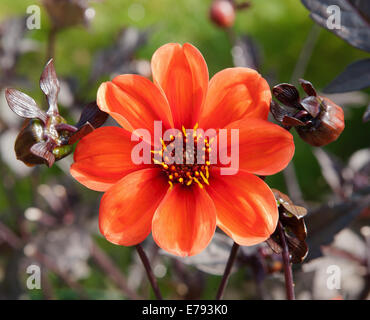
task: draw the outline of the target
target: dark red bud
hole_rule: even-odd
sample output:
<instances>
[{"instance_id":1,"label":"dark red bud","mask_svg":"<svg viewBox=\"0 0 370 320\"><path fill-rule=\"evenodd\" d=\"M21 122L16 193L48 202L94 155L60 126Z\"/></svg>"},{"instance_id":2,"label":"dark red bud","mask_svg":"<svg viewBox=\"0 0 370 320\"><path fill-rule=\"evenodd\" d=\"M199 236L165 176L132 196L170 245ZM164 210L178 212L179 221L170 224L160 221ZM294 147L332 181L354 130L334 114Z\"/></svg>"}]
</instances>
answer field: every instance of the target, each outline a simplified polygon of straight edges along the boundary
<instances>
[{"instance_id":1,"label":"dark red bud","mask_svg":"<svg viewBox=\"0 0 370 320\"><path fill-rule=\"evenodd\" d=\"M233 4L230 0L215 0L212 4L210 10L210 17L213 22L217 25L223 28L227 28L231 27L234 23L235 19L235 8Z\"/></svg>"},{"instance_id":2,"label":"dark red bud","mask_svg":"<svg viewBox=\"0 0 370 320\"><path fill-rule=\"evenodd\" d=\"M53 27L59 29L69 27L80 24L86 24L86 19L85 12L87 8L87 1L85 0L74 1L68 0L41 0L51 20Z\"/></svg>"},{"instance_id":3,"label":"dark red bud","mask_svg":"<svg viewBox=\"0 0 370 320\"><path fill-rule=\"evenodd\" d=\"M337 105L332 101L325 97L317 97L321 99L320 109L321 109L320 113L317 117L312 120L312 123L308 123L303 127L296 127L297 132L304 141L314 146L324 146L338 139L338 138L344 129L345 124L344 121L344 114L342 108Z\"/></svg>"},{"instance_id":4,"label":"dark red bud","mask_svg":"<svg viewBox=\"0 0 370 320\"><path fill-rule=\"evenodd\" d=\"M17 159L23 162L28 166L32 166L41 164L45 164L50 167L54 164L54 162L63 158L70 154L73 150L72 146L67 144L72 133L68 128L68 126L63 118L58 116L48 120L45 125L40 119L26 119L16 139L15 146L14 147ZM65 124L67 128L64 127Z\"/></svg>"}]
</instances>

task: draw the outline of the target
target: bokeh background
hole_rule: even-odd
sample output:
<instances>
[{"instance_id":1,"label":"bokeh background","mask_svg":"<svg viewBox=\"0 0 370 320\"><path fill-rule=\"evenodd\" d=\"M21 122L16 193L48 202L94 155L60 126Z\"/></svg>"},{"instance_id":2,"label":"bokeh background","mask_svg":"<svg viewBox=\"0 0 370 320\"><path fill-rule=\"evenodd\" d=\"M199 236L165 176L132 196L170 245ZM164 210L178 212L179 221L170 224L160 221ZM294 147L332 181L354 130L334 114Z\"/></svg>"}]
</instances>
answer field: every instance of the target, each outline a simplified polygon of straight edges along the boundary
<instances>
[{"instance_id":1,"label":"bokeh background","mask_svg":"<svg viewBox=\"0 0 370 320\"><path fill-rule=\"evenodd\" d=\"M141 264L132 248L119 247L109 243L99 234L97 226L98 208L101 194L88 190L73 180L68 171L72 156L62 160L49 169L45 166L30 168L15 159L13 145L22 121L9 110L4 97L4 87L14 87L28 94L45 107L44 98L38 84L40 75L47 60L47 48L53 21L41 3L35 0L6 0L0 2L0 39L3 57L14 53L14 65L7 71L1 63L0 98L0 171L1 175L0 194L0 299L112 299L153 297ZM150 57L158 47L168 42L191 42L202 52L208 64L210 75L239 63L243 53L234 39L248 39L248 43L252 42L259 62L259 70L272 86L282 82L296 83L299 76L311 81L319 91L331 82L349 63L370 55L351 46L328 31L317 26L309 17L309 11L297 0L267 0L251 1L251 7L238 12L232 34L214 25L208 17L211 0L140 0L136 1L106 0L88 2L85 23L64 28L56 33L54 55L56 71L62 84L59 105L61 113L71 124L77 121L84 104L95 99L98 85L116 74L134 72L150 77ZM165 298L213 298L225 264L230 243L219 233L209 256L187 261L177 260L159 251L150 239L144 243ZM299 266L295 268L297 296L303 299L336 298L358 298L366 285L366 244L363 227L369 225L366 212L340 232L339 242L344 243L360 261L342 258L345 266L343 273L344 282L341 290L320 289L320 285L325 286L327 255L314 257L307 262L308 267ZM333 192L311 147L305 143L294 133L296 146L294 165L286 175L281 173L267 179L269 185L286 193L292 191L296 200L311 209L320 208L324 204L338 204L341 200ZM346 127L340 138L323 149L335 157L336 164L346 164L355 152L369 147L370 125L362 122L362 116L369 101L369 90L329 96L345 110ZM261 298L284 298L282 274L277 264L276 269L261 276L254 262L255 249L249 247L244 253L254 261L237 265L224 297L238 299ZM27 6L37 4L41 9L41 29L21 32L11 31L20 38L14 43L6 37L10 19L19 19L26 14ZM42 267L42 290L28 290L26 286L26 269L31 263ZM59 11L60 19L67 19L66 12ZM14 46L6 52L6 46Z\"/></svg>"}]
</instances>

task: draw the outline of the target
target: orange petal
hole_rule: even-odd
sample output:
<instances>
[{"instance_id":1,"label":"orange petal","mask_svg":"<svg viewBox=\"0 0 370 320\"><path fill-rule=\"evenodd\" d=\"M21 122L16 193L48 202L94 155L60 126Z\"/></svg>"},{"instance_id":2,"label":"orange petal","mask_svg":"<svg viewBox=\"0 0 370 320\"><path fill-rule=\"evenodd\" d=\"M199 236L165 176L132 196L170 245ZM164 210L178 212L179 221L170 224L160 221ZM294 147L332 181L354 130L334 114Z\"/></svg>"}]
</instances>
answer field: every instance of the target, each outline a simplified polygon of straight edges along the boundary
<instances>
[{"instance_id":1,"label":"orange petal","mask_svg":"<svg viewBox=\"0 0 370 320\"><path fill-rule=\"evenodd\" d=\"M247 118L233 123L226 127L229 129L239 129L239 168L251 173L262 175L272 175L284 169L292 159L295 149L293 137L288 131L277 125L265 120ZM230 142L228 149L230 153ZM230 136L229 130L227 135Z\"/></svg>"},{"instance_id":2,"label":"orange petal","mask_svg":"<svg viewBox=\"0 0 370 320\"><path fill-rule=\"evenodd\" d=\"M172 190L170 190L159 206L153 218L152 231L153 237L156 243L163 249L173 254L180 256L189 256L194 255L202 251L210 242L215 231L216 223L216 216L214 204L206 192L198 187L185 187L177 184Z\"/></svg>"},{"instance_id":3,"label":"orange petal","mask_svg":"<svg viewBox=\"0 0 370 320\"><path fill-rule=\"evenodd\" d=\"M166 98L160 90L149 80L141 76L135 75L127 74L115 77L112 82L106 82L101 84L98 90L97 97L97 103L100 109L108 113L126 130L131 131L138 129L148 129L150 133L153 133L153 126L155 120L163 122L164 128L172 128L173 124L171 112Z\"/></svg>"},{"instance_id":4,"label":"orange petal","mask_svg":"<svg viewBox=\"0 0 370 320\"><path fill-rule=\"evenodd\" d=\"M105 191L129 173L140 169L148 167L148 165L135 165L131 159L131 153L132 147L138 142L131 142L131 134L123 129L116 127L102 127L95 130L80 140L74 153L74 162L70 169L71 175L82 184L93 190L100 191Z\"/></svg>"},{"instance_id":5,"label":"orange petal","mask_svg":"<svg viewBox=\"0 0 370 320\"><path fill-rule=\"evenodd\" d=\"M199 119L199 127L204 129L213 128L215 129L222 128L232 122L246 117L259 118L267 120L271 98L271 94L269 86L265 79L255 70L247 68L229 68L221 71L214 75L210 81L206 100Z\"/></svg>"},{"instance_id":6,"label":"orange petal","mask_svg":"<svg viewBox=\"0 0 370 320\"><path fill-rule=\"evenodd\" d=\"M167 192L168 184L166 180L160 175L160 169L150 168L136 171L127 175L107 191L102 198L99 211L99 227L101 232L107 240L115 244L127 246L135 245L143 241L149 234L151 230L152 220L153 215L159 204Z\"/></svg>"},{"instance_id":7,"label":"orange petal","mask_svg":"<svg viewBox=\"0 0 370 320\"><path fill-rule=\"evenodd\" d=\"M159 48L153 55L151 64L152 66L153 79L156 84L163 89L171 108L175 126L177 128L181 128L182 124L187 129L193 128L198 118L201 107L205 99L208 86L208 69L205 61L201 53L193 46L187 43L182 46L176 43L170 43Z\"/></svg>"},{"instance_id":8,"label":"orange petal","mask_svg":"<svg viewBox=\"0 0 370 320\"><path fill-rule=\"evenodd\" d=\"M253 175L240 170L237 175L230 176L221 176L217 168L212 170L210 180L210 186L207 186L207 191L214 202L217 212L217 225L236 242L241 245L254 245L268 239L275 229L278 221L278 208L273 193L264 181Z\"/></svg>"}]
</instances>

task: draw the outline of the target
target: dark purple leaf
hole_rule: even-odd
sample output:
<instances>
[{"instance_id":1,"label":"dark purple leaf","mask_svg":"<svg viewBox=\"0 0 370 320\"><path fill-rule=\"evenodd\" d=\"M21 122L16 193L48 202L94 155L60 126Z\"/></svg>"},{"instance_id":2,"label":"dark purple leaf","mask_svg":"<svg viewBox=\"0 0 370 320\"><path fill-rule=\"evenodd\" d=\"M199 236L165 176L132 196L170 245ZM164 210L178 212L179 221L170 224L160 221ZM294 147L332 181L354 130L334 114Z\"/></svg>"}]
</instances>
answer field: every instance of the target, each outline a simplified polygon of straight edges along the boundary
<instances>
[{"instance_id":1,"label":"dark purple leaf","mask_svg":"<svg viewBox=\"0 0 370 320\"><path fill-rule=\"evenodd\" d=\"M309 235L307 241L310 248L310 252L306 260L317 258L322 255L321 246L330 244L333 240L335 235L350 224L354 219L362 213L364 209L370 207L370 199L369 188L368 188L353 195L352 198L338 204L326 204L308 213L307 217L305 219Z\"/></svg>"},{"instance_id":2,"label":"dark purple leaf","mask_svg":"<svg viewBox=\"0 0 370 320\"><path fill-rule=\"evenodd\" d=\"M308 96L315 96L317 95L316 91L311 82L308 81L303 79L299 79L299 83L300 83L303 89Z\"/></svg>"},{"instance_id":3,"label":"dark purple leaf","mask_svg":"<svg viewBox=\"0 0 370 320\"><path fill-rule=\"evenodd\" d=\"M293 107L297 105L299 103L299 99L300 99L298 90L292 85L287 83L282 83L273 87L272 91L277 100L278 100L282 103L287 106Z\"/></svg>"},{"instance_id":4,"label":"dark purple leaf","mask_svg":"<svg viewBox=\"0 0 370 320\"><path fill-rule=\"evenodd\" d=\"M328 184L335 193L341 195L343 192L342 188L344 183L344 179L342 174L344 167L342 163L336 158L323 149L321 148L314 148L313 152L321 168L322 174Z\"/></svg>"},{"instance_id":5,"label":"dark purple leaf","mask_svg":"<svg viewBox=\"0 0 370 320\"><path fill-rule=\"evenodd\" d=\"M84 108L82 112L79 120L77 124L76 125L77 128L80 128L88 122L95 128L102 126L108 117L108 114L100 110L96 103L97 102L92 102L87 105Z\"/></svg>"},{"instance_id":6,"label":"dark purple leaf","mask_svg":"<svg viewBox=\"0 0 370 320\"><path fill-rule=\"evenodd\" d=\"M363 115L363 122L367 122L370 121L370 105L368 105Z\"/></svg>"},{"instance_id":7,"label":"dark purple leaf","mask_svg":"<svg viewBox=\"0 0 370 320\"><path fill-rule=\"evenodd\" d=\"M53 144L52 142L48 141L49 142L42 141L40 142L35 144L31 147L30 151L35 155L46 160L47 163L50 168L54 163L55 161L55 158L52 152Z\"/></svg>"},{"instance_id":8,"label":"dark purple leaf","mask_svg":"<svg viewBox=\"0 0 370 320\"><path fill-rule=\"evenodd\" d=\"M322 27L327 29L346 41L354 47L370 52L370 9L369 0L301 0L307 9L311 11L310 17ZM328 19L332 14L332 12L328 12L328 7L336 4L340 9L340 28L335 28L329 29L327 23Z\"/></svg>"},{"instance_id":9,"label":"dark purple leaf","mask_svg":"<svg viewBox=\"0 0 370 320\"><path fill-rule=\"evenodd\" d=\"M129 73L138 73L132 63L135 52L146 43L148 38L148 32L137 29L132 27L128 27L121 30L113 45L106 49L99 51L94 58L93 68L91 75L91 80L94 81L105 75L110 75Z\"/></svg>"},{"instance_id":10,"label":"dark purple leaf","mask_svg":"<svg viewBox=\"0 0 370 320\"><path fill-rule=\"evenodd\" d=\"M324 92L329 93L337 93L353 91L364 89L370 87L370 59L364 59L355 62L346 67L346 69L331 82L324 90Z\"/></svg>"},{"instance_id":11,"label":"dark purple leaf","mask_svg":"<svg viewBox=\"0 0 370 320\"><path fill-rule=\"evenodd\" d=\"M34 100L29 96L15 89L7 88L5 91L5 96L9 106L11 110L21 117L26 118L37 118L46 123L47 117L45 113L41 110L39 108Z\"/></svg>"},{"instance_id":12,"label":"dark purple leaf","mask_svg":"<svg viewBox=\"0 0 370 320\"><path fill-rule=\"evenodd\" d=\"M301 101L301 105L311 116L315 118L319 113L320 111L320 100L315 96L309 96L302 100Z\"/></svg>"},{"instance_id":13,"label":"dark purple leaf","mask_svg":"<svg viewBox=\"0 0 370 320\"><path fill-rule=\"evenodd\" d=\"M54 113L58 111L57 102L58 95L60 88L53 62L53 59L50 59L46 65L40 79L40 87L41 89L47 97L49 105L49 110L48 112Z\"/></svg>"}]
</instances>

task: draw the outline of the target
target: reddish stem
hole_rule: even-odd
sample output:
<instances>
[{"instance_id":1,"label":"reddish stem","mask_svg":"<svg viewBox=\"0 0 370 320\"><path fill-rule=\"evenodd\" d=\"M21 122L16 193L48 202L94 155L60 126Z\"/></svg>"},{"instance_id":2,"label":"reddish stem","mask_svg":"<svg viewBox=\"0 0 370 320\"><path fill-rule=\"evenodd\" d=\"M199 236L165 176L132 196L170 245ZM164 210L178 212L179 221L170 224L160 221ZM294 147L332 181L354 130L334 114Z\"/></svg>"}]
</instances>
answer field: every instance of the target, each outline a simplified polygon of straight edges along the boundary
<instances>
[{"instance_id":1,"label":"reddish stem","mask_svg":"<svg viewBox=\"0 0 370 320\"><path fill-rule=\"evenodd\" d=\"M155 295L158 300L163 300L159 287L153 272L151 268L149 260L142 247L139 243L137 246L136 244L136 249L145 269L149 280Z\"/></svg>"},{"instance_id":2,"label":"reddish stem","mask_svg":"<svg viewBox=\"0 0 370 320\"><path fill-rule=\"evenodd\" d=\"M282 254L284 269L285 283L287 299L290 300L295 300L293 277L288 247L286 239L282 225L280 221L279 220L278 226L279 236L281 241L282 249L283 249Z\"/></svg>"},{"instance_id":3,"label":"reddish stem","mask_svg":"<svg viewBox=\"0 0 370 320\"><path fill-rule=\"evenodd\" d=\"M239 246L235 241L234 243L230 253L228 260L222 279L216 296L216 300L220 300L222 297L227 283L231 273L232 267L236 259L238 248L239 250Z\"/></svg>"}]
</instances>

